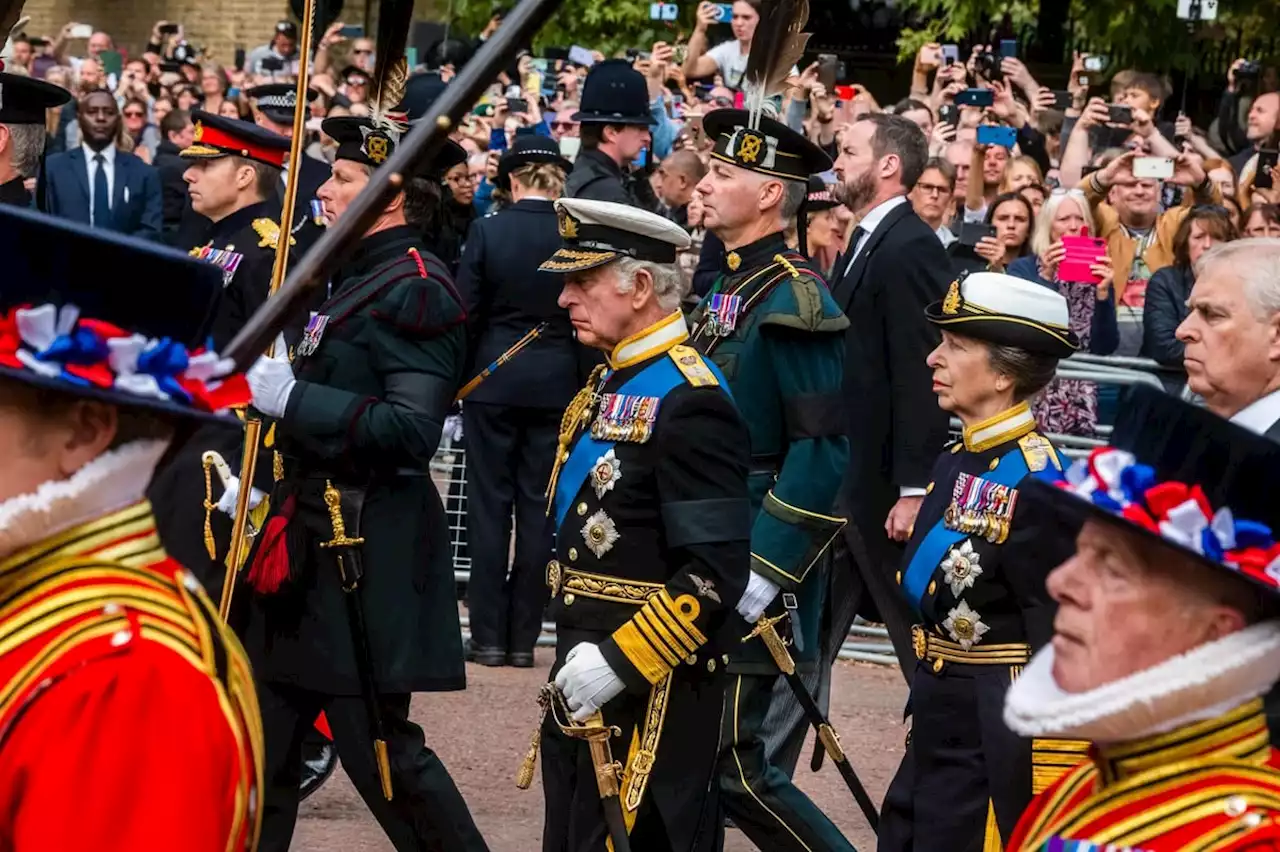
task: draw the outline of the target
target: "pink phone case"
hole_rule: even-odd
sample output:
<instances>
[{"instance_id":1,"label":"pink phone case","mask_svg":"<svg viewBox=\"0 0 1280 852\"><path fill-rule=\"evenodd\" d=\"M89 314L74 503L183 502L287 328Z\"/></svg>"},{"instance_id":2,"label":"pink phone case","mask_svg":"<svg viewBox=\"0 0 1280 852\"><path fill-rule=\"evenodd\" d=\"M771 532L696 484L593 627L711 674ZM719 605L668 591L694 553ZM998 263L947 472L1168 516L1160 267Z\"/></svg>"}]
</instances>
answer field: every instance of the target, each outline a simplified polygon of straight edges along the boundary
<instances>
[{"instance_id":1,"label":"pink phone case","mask_svg":"<svg viewBox=\"0 0 1280 852\"><path fill-rule=\"evenodd\" d=\"M1102 279L1090 272L1090 267L1095 264L1098 257L1106 254L1106 243L1091 237L1076 237L1068 236L1063 238L1065 256L1058 268L1058 278L1064 282L1098 284Z\"/></svg>"}]
</instances>

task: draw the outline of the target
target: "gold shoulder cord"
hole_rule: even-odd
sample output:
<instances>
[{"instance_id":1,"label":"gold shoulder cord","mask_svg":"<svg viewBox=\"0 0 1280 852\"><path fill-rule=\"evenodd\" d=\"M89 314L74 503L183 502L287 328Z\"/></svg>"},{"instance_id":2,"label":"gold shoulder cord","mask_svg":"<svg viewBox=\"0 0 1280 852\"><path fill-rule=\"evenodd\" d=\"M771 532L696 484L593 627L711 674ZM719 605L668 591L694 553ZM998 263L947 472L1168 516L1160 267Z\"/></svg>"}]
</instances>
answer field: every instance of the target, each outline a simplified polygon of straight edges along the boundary
<instances>
[{"instance_id":1,"label":"gold shoulder cord","mask_svg":"<svg viewBox=\"0 0 1280 852\"><path fill-rule=\"evenodd\" d=\"M546 515L550 515L561 468L569 456L568 448L580 429L584 429L591 416L593 406L598 395L597 390L606 367L598 364L593 370L585 386L578 391L565 410L560 425L558 444L552 470L544 495L547 499Z\"/></svg>"}]
</instances>

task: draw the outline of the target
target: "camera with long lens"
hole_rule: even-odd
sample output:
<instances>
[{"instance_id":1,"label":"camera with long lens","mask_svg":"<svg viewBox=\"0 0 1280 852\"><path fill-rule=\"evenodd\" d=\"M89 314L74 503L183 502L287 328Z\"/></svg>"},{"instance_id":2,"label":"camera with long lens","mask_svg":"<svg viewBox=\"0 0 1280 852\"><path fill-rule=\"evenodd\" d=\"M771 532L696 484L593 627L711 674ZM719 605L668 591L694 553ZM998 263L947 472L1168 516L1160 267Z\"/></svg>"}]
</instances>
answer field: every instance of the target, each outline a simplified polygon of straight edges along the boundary
<instances>
[{"instance_id":1,"label":"camera with long lens","mask_svg":"<svg viewBox=\"0 0 1280 852\"><path fill-rule=\"evenodd\" d=\"M1262 69L1262 65L1260 61L1254 60L1247 60L1239 65L1235 71L1235 76L1237 80L1255 80L1260 76Z\"/></svg>"},{"instance_id":2,"label":"camera with long lens","mask_svg":"<svg viewBox=\"0 0 1280 852\"><path fill-rule=\"evenodd\" d=\"M1002 58L995 53L984 50L976 56L974 61L976 73L988 81L1003 80L1002 63Z\"/></svg>"}]
</instances>

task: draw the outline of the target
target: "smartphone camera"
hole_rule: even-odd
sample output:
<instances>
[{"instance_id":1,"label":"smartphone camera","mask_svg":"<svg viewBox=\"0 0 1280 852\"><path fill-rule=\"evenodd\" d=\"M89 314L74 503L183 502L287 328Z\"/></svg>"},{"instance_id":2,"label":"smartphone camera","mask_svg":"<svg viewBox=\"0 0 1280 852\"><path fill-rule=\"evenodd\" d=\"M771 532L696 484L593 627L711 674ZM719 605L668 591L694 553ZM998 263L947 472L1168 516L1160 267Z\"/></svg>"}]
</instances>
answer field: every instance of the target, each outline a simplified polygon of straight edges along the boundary
<instances>
[{"instance_id":1,"label":"smartphone camera","mask_svg":"<svg viewBox=\"0 0 1280 852\"><path fill-rule=\"evenodd\" d=\"M1112 104L1108 106L1108 119L1109 123L1119 125L1127 125L1131 124L1133 120L1132 109L1128 106Z\"/></svg>"},{"instance_id":2,"label":"smartphone camera","mask_svg":"<svg viewBox=\"0 0 1280 852\"><path fill-rule=\"evenodd\" d=\"M1004 79L1001 67L1002 58L998 55L985 50L978 54L975 60L975 67L978 74L983 78L989 81L995 81Z\"/></svg>"},{"instance_id":3,"label":"smartphone camera","mask_svg":"<svg viewBox=\"0 0 1280 852\"><path fill-rule=\"evenodd\" d=\"M1240 64L1235 73L1236 80L1256 80L1260 75L1262 71L1262 65L1260 61L1253 60L1249 60Z\"/></svg>"},{"instance_id":4,"label":"smartphone camera","mask_svg":"<svg viewBox=\"0 0 1280 852\"><path fill-rule=\"evenodd\" d=\"M1084 69L1089 72L1100 72L1104 70L1106 63L1106 58L1101 56L1087 56L1084 60Z\"/></svg>"}]
</instances>

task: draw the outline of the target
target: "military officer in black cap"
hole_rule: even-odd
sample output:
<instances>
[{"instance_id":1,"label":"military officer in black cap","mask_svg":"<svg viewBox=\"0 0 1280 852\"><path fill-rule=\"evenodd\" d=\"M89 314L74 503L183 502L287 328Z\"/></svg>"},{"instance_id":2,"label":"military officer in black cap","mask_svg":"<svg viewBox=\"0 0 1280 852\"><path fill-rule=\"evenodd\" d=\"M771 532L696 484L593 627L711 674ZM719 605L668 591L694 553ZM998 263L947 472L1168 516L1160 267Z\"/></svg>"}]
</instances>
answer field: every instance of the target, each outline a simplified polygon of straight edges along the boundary
<instances>
[{"instance_id":1,"label":"military officer in black cap","mask_svg":"<svg viewBox=\"0 0 1280 852\"><path fill-rule=\"evenodd\" d=\"M193 143L179 153L192 164L185 173L193 210L212 221L206 236L188 253L222 270L223 286L210 333L215 347L223 348L268 296L280 228L278 204L274 195L289 145L288 139L247 122L195 110ZM225 578L218 557L225 557L230 541L231 521L226 515L208 511L202 471L202 454L212 450L237 467L241 454L241 434L207 426L192 435L154 477L150 496L156 506L161 537L168 551L195 571L208 588L218 595ZM257 467L255 504L271 483L270 464Z\"/></svg>"},{"instance_id":2,"label":"military officer in black cap","mask_svg":"<svg viewBox=\"0 0 1280 852\"><path fill-rule=\"evenodd\" d=\"M1047 573L1073 554L1072 531L1028 510L1019 495L1030 478L1061 479L1064 466L1057 450L1038 430L1028 402L1054 377L1058 361L1078 350L1064 297L1050 289L1003 274L979 272L951 284L947 297L926 309L927 318L942 331L942 341L928 356L939 406L962 422L962 436L938 458L896 581L920 620L912 631L916 663L907 710L913 723L903 761L885 797L878 838L881 852L1004 849L1024 808L1064 770L1085 758L1086 742L1023 738L1007 729L1001 712L1007 689L1030 658L1052 636L1055 608L1045 587Z\"/></svg>"},{"instance_id":3,"label":"military officer in black cap","mask_svg":"<svg viewBox=\"0 0 1280 852\"><path fill-rule=\"evenodd\" d=\"M326 164L304 153L300 158L300 171L297 186L293 222L290 229L297 247L291 249L290 256L301 256L323 234L324 220L316 194L321 185L329 179L330 171ZM261 127L292 140L298 93L294 84L262 84L244 92L251 100L254 111L254 120ZM283 194L287 186L290 165L286 159L276 197L283 207ZM318 92L308 88L306 98L308 105L318 96Z\"/></svg>"},{"instance_id":4,"label":"military officer in black cap","mask_svg":"<svg viewBox=\"0 0 1280 852\"><path fill-rule=\"evenodd\" d=\"M586 376L578 377L578 349L567 313L557 304L561 276L537 269L561 244L553 203L560 198L569 165L551 139L539 136L519 136L500 160L496 185L510 194L514 204L471 224L457 282L467 310L470 344L468 375L475 375L541 322L546 324L539 338L468 396L462 408L467 450L467 524L471 573L467 588L471 633L467 658L484 665L531 666L546 598L543 571L551 554L543 493L555 452L560 415ZM516 544L513 561L508 548L514 507Z\"/></svg>"},{"instance_id":5,"label":"military officer in black cap","mask_svg":"<svg viewBox=\"0 0 1280 852\"><path fill-rule=\"evenodd\" d=\"M809 175L830 169L831 159L809 140L769 117L740 110L715 110L705 117L704 126L715 143L708 172L699 184L708 229L725 243L726 257L721 276L692 316L691 345L722 367L750 431L752 531L750 580L727 632L741 640L764 613L787 613L794 642L792 653L801 672L815 667L826 578L819 560L845 521L832 515L848 457L840 386L843 374L843 332L849 323L804 255L803 228L800 253L787 248L784 227L794 217L803 223ZM852 850L835 825L769 760L762 733L779 670L763 642L757 638L730 651L729 670L734 676L725 705L720 778L725 807L735 824L759 847L775 850Z\"/></svg>"},{"instance_id":6,"label":"military officer in black cap","mask_svg":"<svg viewBox=\"0 0 1280 852\"><path fill-rule=\"evenodd\" d=\"M462 690L465 678L447 521L429 467L441 437L444 419L464 373L465 314L447 269L422 246L420 217L430 216L437 199L430 179L410 174L352 257L334 276L333 293L312 319L296 348L292 365L279 346L275 358L264 357L250 370L254 407L273 422L280 462L267 516L242 576L248 587L237 597L243 640L258 682L266 742L264 821L260 851L286 852L297 816L302 741L319 712L325 711L343 766L396 849L483 850L487 848L442 760L425 745L422 730L408 719L411 692ZM339 219L400 142L403 126L384 116L329 118L322 130L338 142L332 177L319 191L329 221ZM342 570L364 572L360 582L342 584ZM376 749L374 729L385 735Z\"/></svg>"},{"instance_id":7,"label":"military officer in black cap","mask_svg":"<svg viewBox=\"0 0 1280 852\"><path fill-rule=\"evenodd\" d=\"M632 164L647 151L652 143L650 127L655 124L644 77L625 60L608 60L594 66L587 75L578 112L571 119L581 123L582 150L576 159L565 189L565 197L625 203L655 212L661 208L644 169L635 170Z\"/></svg>"},{"instance_id":8,"label":"military officer in black cap","mask_svg":"<svg viewBox=\"0 0 1280 852\"><path fill-rule=\"evenodd\" d=\"M725 687L719 631L731 619L749 574L748 434L720 371L687 344L689 332L680 305L685 283L676 265L677 251L690 245L686 231L666 218L628 205L579 199L559 200L563 246L542 267L565 276L560 304L566 307L581 342L608 353L608 363L598 368L565 411L548 492L555 525L555 559L546 567L558 640L552 675L557 691L543 724L544 852L597 852L606 848L606 819L587 743L567 736L559 725L585 721L599 709L603 725L617 732L608 743L620 766L620 794L608 807L619 807L632 849L713 852L724 844L715 777L719 722Z\"/></svg>"},{"instance_id":9,"label":"military officer in black cap","mask_svg":"<svg viewBox=\"0 0 1280 852\"><path fill-rule=\"evenodd\" d=\"M27 179L37 177L42 164L45 147L47 109L58 108L70 99L70 93L65 89L43 81L0 71L0 203L26 207L31 206L32 199L24 184Z\"/></svg>"}]
</instances>

